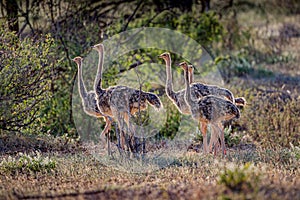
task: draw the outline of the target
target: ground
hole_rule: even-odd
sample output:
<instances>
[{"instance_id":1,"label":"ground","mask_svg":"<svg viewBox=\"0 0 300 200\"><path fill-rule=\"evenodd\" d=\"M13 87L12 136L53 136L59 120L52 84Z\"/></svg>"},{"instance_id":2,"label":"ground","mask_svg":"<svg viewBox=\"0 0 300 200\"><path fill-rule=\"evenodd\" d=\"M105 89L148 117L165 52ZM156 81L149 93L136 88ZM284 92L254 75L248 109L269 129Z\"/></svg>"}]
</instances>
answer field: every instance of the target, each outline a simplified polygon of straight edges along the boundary
<instances>
[{"instance_id":1,"label":"ground","mask_svg":"<svg viewBox=\"0 0 300 200\"><path fill-rule=\"evenodd\" d=\"M34 137L15 135L14 137L6 135L1 137L2 146L1 153L1 180L0 195L1 199L67 198L130 199L134 198L153 199L172 199L176 198L191 199L212 199L229 197L235 199L300 199L300 190L299 161L295 157L296 150L285 152L281 149L272 151L259 148L251 144L240 144L230 148L225 159L220 156L206 155L192 151L188 152L163 169L145 173L129 173L105 166L98 161L77 142L46 136ZM25 165L13 168L3 164L5 159L7 164L9 155L16 158L21 156L18 152L30 152L25 155L33 160L43 160L40 170ZM49 161L46 156L56 163L54 168L46 165ZM222 175L226 175L227 179L222 181ZM234 176L229 178L232 171Z\"/></svg>"}]
</instances>

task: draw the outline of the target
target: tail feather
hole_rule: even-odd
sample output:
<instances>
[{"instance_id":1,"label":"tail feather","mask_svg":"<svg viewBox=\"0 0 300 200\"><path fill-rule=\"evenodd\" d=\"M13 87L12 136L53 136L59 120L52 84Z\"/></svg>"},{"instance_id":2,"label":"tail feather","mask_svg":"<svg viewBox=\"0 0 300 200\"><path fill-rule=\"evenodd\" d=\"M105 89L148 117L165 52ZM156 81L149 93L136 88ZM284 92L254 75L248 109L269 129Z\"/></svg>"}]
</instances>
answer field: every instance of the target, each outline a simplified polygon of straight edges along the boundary
<instances>
[{"instance_id":1,"label":"tail feather","mask_svg":"<svg viewBox=\"0 0 300 200\"><path fill-rule=\"evenodd\" d=\"M223 95L230 101L233 102L234 100L234 98L232 92L227 89L222 88L224 93Z\"/></svg>"},{"instance_id":2,"label":"tail feather","mask_svg":"<svg viewBox=\"0 0 300 200\"><path fill-rule=\"evenodd\" d=\"M146 92L146 98L148 103L152 106L158 111L163 108L162 102L161 102L159 97L156 95L152 93L148 92Z\"/></svg>"},{"instance_id":3,"label":"tail feather","mask_svg":"<svg viewBox=\"0 0 300 200\"><path fill-rule=\"evenodd\" d=\"M228 103L226 107L227 109L226 113L229 113L235 117L233 118L239 119L240 117L240 111L236 105L231 102L228 101Z\"/></svg>"},{"instance_id":4,"label":"tail feather","mask_svg":"<svg viewBox=\"0 0 300 200\"><path fill-rule=\"evenodd\" d=\"M238 119L240 118L240 111L236 106L234 109L235 118Z\"/></svg>"}]
</instances>

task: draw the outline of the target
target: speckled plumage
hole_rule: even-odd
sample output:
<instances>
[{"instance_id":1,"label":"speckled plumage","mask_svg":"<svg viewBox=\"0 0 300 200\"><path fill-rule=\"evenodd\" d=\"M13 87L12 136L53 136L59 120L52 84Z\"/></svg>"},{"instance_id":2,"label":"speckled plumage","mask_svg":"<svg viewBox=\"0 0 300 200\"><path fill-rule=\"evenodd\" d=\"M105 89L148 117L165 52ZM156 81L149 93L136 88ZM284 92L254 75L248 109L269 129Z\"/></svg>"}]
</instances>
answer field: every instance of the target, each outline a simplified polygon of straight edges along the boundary
<instances>
[{"instance_id":1,"label":"speckled plumage","mask_svg":"<svg viewBox=\"0 0 300 200\"><path fill-rule=\"evenodd\" d=\"M102 112L112 117L113 117L113 112L112 114L111 106L115 106L116 107L120 106L123 107L124 102L128 100L129 104L129 111L132 115L139 111L145 110L147 107L148 103L152 106L157 110L161 109L162 108L162 104L158 96L152 93L148 92L141 91L136 89L125 86L113 86L106 89L103 89L99 90L99 87L96 91L96 96L97 104L101 112ZM121 93L127 94L126 96ZM115 95L118 94L119 96Z\"/></svg>"},{"instance_id":2,"label":"speckled plumage","mask_svg":"<svg viewBox=\"0 0 300 200\"><path fill-rule=\"evenodd\" d=\"M243 97L239 97L235 98L234 97L231 91L228 90L228 89L216 86L203 84L201 83L193 83L194 81L194 68L192 65L188 65L189 79L189 83L193 85L192 86L196 87L196 93L200 93L205 96L208 95L215 95L221 97L230 101L235 104L238 108L243 107L246 105L246 101ZM217 137L215 137L210 140L209 149L211 152L213 144L217 143ZM226 121L229 122L230 120ZM195 95L198 96L200 95Z\"/></svg>"},{"instance_id":3,"label":"speckled plumage","mask_svg":"<svg viewBox=\"0 0 300 200\"><path fill-rule=\"evenodd\" d=\"M83 81L82 72L82 60L84 60L80 57L76 57L72 60L77 63L78 69L78 88L82 103L83 108L85 113L89 115L97 118L101 118L101 117L105 118L106 123L105 127L102 132L101 135L105 134L110 130L111 124L111 120L105 114L101 113L97 105L96 99L96 95L94 91L91 91L87 92L86 88Z\"/></svg>"},{"instance_id":4,"label":"speckled plumage","mask_svg":"<svg viewBox=\"0 0 300 200\"><path fill-rule=\"evenodd\" d=\"M166 72L167 76L166 85L166 93L169 98L181 113L189 115L192 114L190 108L186 102L185 99L185 93L186 89L183 89L177 92L176 93L173 89L172 81L171 64L171 59L170 54L166 52L166 53L161 54L159 57L164 59L166 64ZM205 96L212 95L220 97L220 98L228 100L232 102L235 102L234 96L233 96L232 92L227 89L212 85L208 85L199 83L193 83L194 84L190 84L191 98L195 100L199 99L200 98L204 98ZM208 121L207 120L204 120L200 121L201 125L200 129L203 135L206 135L207 129L207 125ZM189 79L191 79L189 83L193 82L193 70L192 73L189 73ZM214 139L212 139L210 145L211 146L213 145ZM242 102L242 97L240 100L240 97L237 101Z\"/></svg>"},{"instance_id":5,"label":"speckled plumage","mask_svg":"<svg viewBox=\"0 0 300 200\"><path fill-rule=\"evenodd\" d=\"M223 153L225 153L225 148L224 137L222 129L220 126L222 121L229 120L233 118L239 118L240 114L239 109L232 102L219 97L211 95L205 96L199 99L193 99L191 95L191 87L189 83L189 79L188 66L186 62L179 64L184 70L186 88L184 97L186 102L190 108L192 115L193 119L206 125L208 123L212 124L214 128L218 127L220 132L219 136L221 137L221 141ZM207 152L207 137L205 132L203 136L204 151Z\"/></svg>"},{"instance_id":6,"label":"speckled plumage","mask_svg":"<svg viewBox=\"0 0 300 200\"><path fill-rule=\"evenodd\" d=\"M82 102L84 110L87 114L92 116L99 117L103 117L103 115L98 108L96 101L96 100L95 96L96 98L95 92L92 91L88 92L87 96L81 99L83 100Z\"/></svg>"},{"instance_id":7,"label":"speckled plumage","mask_svg":"<svg viewBox=\"0 0 300 200\"><path fill-rule=\"evenodd\" d=\"M185 89L175 92L173 89L172 83L171 62L171 58L169 53L164 53L160 55L160 58L162 58L165 60L166 64L167 79L166 82L166 93L170 100L171 100L181 113L189 115L191 114L189 107L185 101L184 99ZM193 83L192 85L191 83L191 95L193 99L198 99L208 95L212 95L221 96L226 98L231 101L234 101L233 96L233 94L227 89L218 87L218 86L209 85L197 83Z\"/></svg>"},{"instance_id":8,"label":"speckled plumage","mask_svg":"<svg viewBox=\"0 0 300 200\"><path fill-rule=\"evenodd\" d=\"M194 68L192 65L188 65L189 78L190 82L188 83L192 84L193 89L196 89L195 94L198 97L210 95L214 95L216 96L223 97L239 106L243 106L242 107L246 105L246 101L244 97L239 97L235 98L232 92L229 90L228 89L213 85L209 85L197 82L198 83L194 83Z\"/></svg>"},{"instance_id":9,"label":"speckled plumage","mask_svg":"<svg viewBox=\"0 0 300 200\"><path fill-rule=\"evenodd\" d=\"M104 55L104 47L102 44L94 45L94 49L99 52L99 61L97 73L94 85L96 96L97 104L100 111L110 116L115 118L118 122L119 130L123 130L124 126L123 125L124 120L131 132L133 132L132 126L130 123L130 115L132 115L139 111L145 110L147 107L147 103L158 109L162 108L162 104L158 96L152 93L142 91L132 88L125 86L113 86L103 90L101 85L102 79L102 75ZM121 135L121 145L123 149L125 140L123 131L120 131Z\"/></svg>"},{"instance_id":10,"label":"speckled plumage","mask_svg":"<svg viewBox=\"0 0 300 200\"><path fill-rule=\"evenodd\" d=\"M104 47L102 44L94 45L94 49L98 51L99 55L99 62L98 69L94 85L94 88L96 92L96 98L98 106L100 111L112 117L112 112L110 107L112 106L111 102L115 100L114 106L122 106L123 101L125 101L124 98L129 98L129 109L131 114L135 114L139 110L145 110L147 107L147 102L151 105L156 109L162 108L162 104L158 96L152 93L148 92L141 91L136 89L125 86L112 86L106 89L102 89L101 85L102 79L103 62L104 56ZM112 93L116 94L117 90L120 97L116 96L112 97ZM121 94L123 91L124 95Z\"/></svg>"},{"instance_id":11,"label":"speckled plumage","mask_svg":"<svg viewBox=\"0 0 300 200\"><path fill-rule=\"evenodd\" d=\"M195 105L191 106L191 109L192 117L196 119L200 119L207 122L224 121L228 120L234 118L232 117L239 118L240 114L239 110L232 102L216 96L210 95L209 95L202 98L197 101L195 101Z\"/></svg>"}]
</instances>

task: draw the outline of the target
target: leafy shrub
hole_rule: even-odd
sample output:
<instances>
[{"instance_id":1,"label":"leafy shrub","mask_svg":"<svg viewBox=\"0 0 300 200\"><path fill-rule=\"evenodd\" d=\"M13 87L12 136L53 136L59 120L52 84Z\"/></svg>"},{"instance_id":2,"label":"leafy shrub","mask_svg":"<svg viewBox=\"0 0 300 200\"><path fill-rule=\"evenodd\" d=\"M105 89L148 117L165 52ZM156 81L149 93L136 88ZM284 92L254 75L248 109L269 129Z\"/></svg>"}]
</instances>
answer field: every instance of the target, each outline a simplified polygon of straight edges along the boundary
<instances>
[{"instance_id":1,"label":"leafy shrub","mask_svg":"<svg viewBox=\"0 0 300 200\"><path fill-rule=\"evenodd\" d=\"M56 65L55 56L55 44L50 35L46 35L42 36L38 39L33 39L29 38L19 39L17 35L13 32L8 31L6 27L0 24L1 27L0 32L1 37L0 38L0 94L0 129L7 130L19 130L30 125L39 117L40 105L51 98L51 84L56 76L55 71Z\"/></svg>"},{"instance_id":2,"label":"leafy shrub","mask_svg":"<svg viewBox=\"0 0 300 200\"><path fill-rule=\"evenodd\" d=\"M28 127L27 126L26 132L32 133L34 131L30 130L33 128L35 132L42 133L47 133L55 136L59 135L63 135L69 133L68 135L72 137L77 137L76 131L72 123L72 119L70 109L71 111L70 95L71 91L67 89L71 86L60 83L55 82L57 83L53 83L56 87L60 87L59 90L52 94L52 98L51 98L46 101L45 100L41 106L40 104L39 116L35 123Z\"/></svg>"},{"instance_id":3,"label":"leafy shrub","mask_svg":"<svg viewBox=\"0 0 300 200\"><path fill-rule=\"evenodd\" d=\"M213 11L209 11L204 13L199 12L198 8L196 4L194 4L192 10L188 12L180 10L176 8L162 9L157 10L152 7L147 11L137 17L132 19L128 25L128 29L146 27L168 28L169 29L178 31L188 36L193 39L204 47L209 51L213 43L220 41L224 32L224 29L222 24L219 20L217 13ZM126 23L122 17L118 21L111 25L105 30L106 34L111 36L120 32L124 31L124 26L121 25Z\"/></svg>"},{"instance_id":4,"label":"leafy shrub","mask_svg":"<svg viewBox=\"0 0 300 200\"><path fill-rule=\"evenodd\" d=\"M231 147L240 143L241 139L241 136L237 135L233 135L232 132L232 128L230 125L228 128L227 126L224 130L225 143L230 147Z\"/></svg>"},{"instance_id":5,"label":"leafy shrub","mask_svg":"<svg viewBox=\"0 0 300 200\"><path fill-rule=\"evenodd\" d=\"M173 104L169 103L168 104L167 108L166 106L167 112L167 116L165 125L159 132L158 136L161 137L169 138L173 139L176 135L179 129L181 119L181 115L179 111L177 110Z\"/></svg>"},{"instance_id":6,"label":"leafy shrub","mask_svg":"<svg viewBox=\"0 0 300 200\"><path fill-rule=\"evenodd\" d=\"M192 133L191 136L193 140L195 143L202 142L203 140L203 136L200 130L199 131L199 127L198 127L196 132ZM208 133L210 136L211 132L210 134L210 129L208 129L207 131L207 135Z\"/></svg>"},{"instance_id":7,"label":"leafy shrub","mask_svg":"<svg viewBox=\"0 0 300 200\"><path fill-rule=\"evenodd\" d=\"M274 166L275 167L279 167L283 169L294 171L295 171L299 168L300 150L299 146L295 146L291 144L291 148L283 148L279 146L276 146L272 148L262 148L258 151L259 159L263 162L268 163Z\"/></svg>"},{"instance_id":8,"label":"leafy shrub","mask_svg":"<svg viewBox=\"0 0 300 200\"><path fill-rule=\"evenodd\" d=\"M225 56L220 56L215 59L215 63L218 67L223 78L225 82L229 83L231 78L236 77L242 77L249 76L249 75L255 78L269 77L273 75L273 73L262 68L258 67L255 68L252 63L252 61L249 57L248 52L242 50L236 54L229 55Z\"/></svg>"},{"instance_id":9,"label":"leafy shrub","mask_svg":"<svg viewBox=\"0 0 300 200\"><path fill-rule=\"evenodd\" d=\"M300 159L300 143L298 144L299 146L295 146L291 143L290 142L291 148L291 153L297 160L298 162Z\"/></svg>"},{"instance_id":10,"label":"leafy shrub","mask_svg":"<svg viewBox=\"0 0 300 200\"><path fill-rule=\"evenodd\" d=\"M284 94L279 93L267 94L266 96L262 96L263 94L259 92L255 100L251 110L250 109L244 114L253 119L248 125L247 129L248 129L250 134L254 137L255 140L261 143L265 146L274 147L274 145L279 145L283 147L290 147L290 143L297 146L299 135L299 121L300 111L298 107L298 101L284 98ZM256 117L261 116L263 117Z\"/></svg>"},{"instance_id":11,"label":"leafy shrub","mask_svg":"<svg viewBox=\"0 0 300 200\"><path fill-rule=\"evenodd\" d=\"M246 164L242 166L238 166L228 167L220 174L218 183L235 192L241 192L245 193L249 192L253 192L257 191L257 187L260 179L260 175L255 171L254 166L249 163L246 163Z\"/></svg>"},{"instance_id":12,"label":"leafy shrub","mask_svg":"<svg viewBox=\"0 0 300 200\"><path fill-rule=\"evenodd\" d=\"M205 13L201 13L201 15L192 15L189 13L182 14L178 19L175 19L175 28L180 31L188 35L192 38L194 39L202 45L208 46L211 42L215 41L219 41L223 32L223 27L221 23L219 21L215 12L207 12Z\"/></svg>"},{"instance_id":13,"label":"leafy shrub","mask_svg":"<svg viewBox=\"0 0 300 200\"><path fill-rule=\"evenodd\" d=\"M19 172L37 172L44 171L44 170L48 172L55 168L56 166L56 162L48 157L42 157L40 153L41 152L36 151L33 155L30 155L25 153L21 153L21 152L15 157L13 157L9 156L8 158L4 158L1 162L0 164L0 168L2 171L14 173Z\"/></svg>"}]
</instances>

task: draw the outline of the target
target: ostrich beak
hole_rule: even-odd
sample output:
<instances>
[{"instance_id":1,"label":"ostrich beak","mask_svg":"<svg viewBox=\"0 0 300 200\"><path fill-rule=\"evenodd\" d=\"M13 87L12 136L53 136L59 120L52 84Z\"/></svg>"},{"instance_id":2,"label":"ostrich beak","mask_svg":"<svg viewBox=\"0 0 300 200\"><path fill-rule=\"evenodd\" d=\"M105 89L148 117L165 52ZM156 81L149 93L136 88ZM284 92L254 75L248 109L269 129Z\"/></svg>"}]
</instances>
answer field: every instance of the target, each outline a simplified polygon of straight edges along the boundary
<instances>
[{"instance_id":1,"label":"ostrich beak","mask_svg":"<svg viewBox=\"0 0 300 200\"><path fill-rule=\"evenodd\" d=\"M73 60L71 61L77 62L76 58L78 58L76 57L70 60ZM83 62L84 58L80 57L79 57Z\"/></svg>"},{"instance_id":2,"label":"ostrich beak","mask_svg":"<svg viewBox=\"0 0 300 200\"><path fill-rule=\"evenodd\" d=\"M98 48L104 49L103 43L102 45L101 43L99 44L93 45L92 48L96 50L100 49Z\"/></svg>"},{"instance_id":3,"label":"ostrich beak","mask_svg":"<svg viewBox=\"0 0 300 200\"><path fill-rule=\"evenodd\" d=\"M183 66L185 62L182 62L177 65L179 66Z\"/></svg>"}]
</instances>

